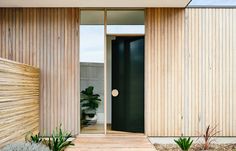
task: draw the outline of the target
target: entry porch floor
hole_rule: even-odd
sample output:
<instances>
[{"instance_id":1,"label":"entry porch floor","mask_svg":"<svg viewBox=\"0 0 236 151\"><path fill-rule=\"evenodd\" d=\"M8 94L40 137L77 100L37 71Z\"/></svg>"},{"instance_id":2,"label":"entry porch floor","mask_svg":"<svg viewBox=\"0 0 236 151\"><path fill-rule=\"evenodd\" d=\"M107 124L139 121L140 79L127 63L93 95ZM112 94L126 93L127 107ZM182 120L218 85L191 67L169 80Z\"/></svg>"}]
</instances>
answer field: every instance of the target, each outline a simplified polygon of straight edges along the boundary
<instances>
[{"instance_id":1,"label":"entry porch floor","mask_svg":"<svg viewBox=\"0 0 236 151\"><path fill-rule=\"evenodd\" d=\"M142 134L110 134L106 135L96 135L79 136L73 141L75 145L70 147L65 150L67 151L155 151L155 150L154 146L150 143L147 137Z\"/></svg>"}]
</instances>

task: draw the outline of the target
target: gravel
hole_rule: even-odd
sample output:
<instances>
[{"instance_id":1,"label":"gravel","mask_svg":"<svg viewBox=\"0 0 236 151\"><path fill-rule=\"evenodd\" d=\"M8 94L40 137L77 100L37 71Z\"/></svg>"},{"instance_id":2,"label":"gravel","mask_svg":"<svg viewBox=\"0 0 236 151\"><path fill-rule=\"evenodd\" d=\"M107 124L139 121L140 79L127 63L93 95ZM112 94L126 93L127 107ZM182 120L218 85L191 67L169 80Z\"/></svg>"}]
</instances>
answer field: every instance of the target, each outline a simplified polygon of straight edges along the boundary
<instances>
[{"instance_id":1,"label":"gravel","mask_svg":"<svg viewBox=\"0 0 236 151\"><path fill-rule=\"evenodd\" d=\"M236 151L236 144L211 144L210 149L207 151ZM173 144L155 144L154 146L156 147L157 151L181 151L177 145ZM203 150L202 147L204 145L200 144L193 144L189 151L201 151Z\"/></svg>"}]
</instances>

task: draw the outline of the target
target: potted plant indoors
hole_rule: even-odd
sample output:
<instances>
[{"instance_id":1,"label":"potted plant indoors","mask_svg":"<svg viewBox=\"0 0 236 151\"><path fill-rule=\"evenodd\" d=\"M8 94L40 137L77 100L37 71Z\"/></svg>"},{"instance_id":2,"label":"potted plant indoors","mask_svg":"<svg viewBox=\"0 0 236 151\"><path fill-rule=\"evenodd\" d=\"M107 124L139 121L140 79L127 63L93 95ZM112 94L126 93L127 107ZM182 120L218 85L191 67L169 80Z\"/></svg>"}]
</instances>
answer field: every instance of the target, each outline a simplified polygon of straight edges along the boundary
<instances>
[{"instance_id":1,"label":"potted plant indoors","mask_svg":"<svg viewBox=\"0 0 236 151\"><path fill-rule=\"evenodd\" d=\"M81 106L81 124L84 126L93 125L97 123L97 117L96 112L97 114L97 108L98 108L101 101L100 96L99 94L94 94L93 92L94 88L93 86L89 86L89 87L82 91L81 92L80 94L81 96L80 102Z\"/></svg>"}]
</instances>

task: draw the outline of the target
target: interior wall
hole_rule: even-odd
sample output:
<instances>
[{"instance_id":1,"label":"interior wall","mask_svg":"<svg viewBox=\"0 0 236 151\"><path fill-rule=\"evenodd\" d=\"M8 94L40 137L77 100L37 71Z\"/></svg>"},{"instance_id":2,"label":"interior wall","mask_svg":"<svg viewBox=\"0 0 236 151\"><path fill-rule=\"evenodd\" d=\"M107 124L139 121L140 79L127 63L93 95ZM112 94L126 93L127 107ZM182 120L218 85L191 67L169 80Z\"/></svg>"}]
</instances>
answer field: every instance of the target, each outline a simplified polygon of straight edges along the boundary
<instances>
[{"instance_id":1,"label":"interior wall","mask_svg":"<svg viewBox=\"0 0 236 151\"><path fill-rule=\"evenodd\" d=\"M40 129L42 133L46 131L46 135L49 135L55 127L61 125L67 130L72 132L72 134L77 134L79 130L79 90L79 82L80 78L79 71L79 9L67 8L7 8L0 8L0 57L31 65L41 69L40 78Z\"/></svg>"},{"instance_id":2,"label":"interior wall","mask_svg":"<svg viewBox=\"0 0 236 151\"><path fill-rule=\"evenodd\" d=\"M0 121L1 119L0 126L0 148L7 144L9 144L20 140L24 140L26 133L31 132L35 133L39 131L39 76L40 72L38 68L15 62L0 58Z\"/></svg>"},{"instance_id":3,"label":"interior wall","mask_svg":"<svg viewBox=\"0 0 236 151\"><path fill-rule=\"evenodd\" d=\"M146 10L146 32L145 71L146 75L145 80L145 127L145 131L148 136L178 136L182 135L189 136L197 136L201 135L208 125L216 126L216 131L220 131L217 136L236 136L236 114L234 109L236 105L235 101L236 97L236 62L234 58L236 57L236 9L232 8L197 8L175 9L157 9L151 8Z\"/></svg>"}]
</instances>

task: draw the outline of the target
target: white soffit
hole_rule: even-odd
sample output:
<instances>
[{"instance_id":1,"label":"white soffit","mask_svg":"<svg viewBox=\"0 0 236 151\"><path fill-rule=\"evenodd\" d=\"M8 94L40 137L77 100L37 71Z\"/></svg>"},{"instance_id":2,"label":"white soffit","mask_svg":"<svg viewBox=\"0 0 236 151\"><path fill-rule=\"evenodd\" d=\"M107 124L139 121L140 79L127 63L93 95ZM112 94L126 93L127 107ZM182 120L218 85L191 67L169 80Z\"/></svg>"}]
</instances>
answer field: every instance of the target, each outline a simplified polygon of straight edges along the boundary
<instances>
[{"instance_id":1,"label":"white soffit","mask_svg":"<svg viewBox=\"0 0 236 151\"><path fill-rule=\"evenodd\" d=\"M100 7L104 8L106 7L113 8L111 7L118 8L126 7L131 8L135 8L154 7L186 7L186 5L191 1L189 0L0 0L0 7L88 7L86 8L91 7L91 8L96 7L96 8Z\"/></svg>"}]
</instances>

